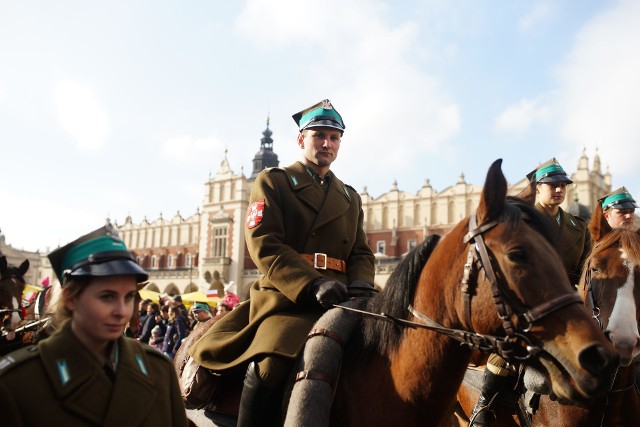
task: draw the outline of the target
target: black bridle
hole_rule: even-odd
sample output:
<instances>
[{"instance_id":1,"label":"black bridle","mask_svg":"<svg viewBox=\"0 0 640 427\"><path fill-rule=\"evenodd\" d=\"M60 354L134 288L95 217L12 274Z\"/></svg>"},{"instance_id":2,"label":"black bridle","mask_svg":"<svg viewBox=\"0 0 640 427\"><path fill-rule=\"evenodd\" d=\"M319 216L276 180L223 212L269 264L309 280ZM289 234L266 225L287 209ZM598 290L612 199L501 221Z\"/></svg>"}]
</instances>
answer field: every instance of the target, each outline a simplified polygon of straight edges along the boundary
<instances>
[{"instance_id":1,"label":"black bridle","mask_svg":"<svg viewBox=\"0 0 640 427\"><path fill-rule=\"evenodd\" d=\"M503 276L496 276L493 260L483 238L483 234L494 228L499 222L493 221L477 226L477 216L475 211L470 217L469 230L464 239L464 243L470 244L461 284L461 290L463 294L466 326L471 330L454 329L445 327L410 305L407 310L421 322L402 319L382 313L378 314L342 306L335 306L345 310L352 311L407 327L428 329L446 335L475 350L487 353L495 353L508 360L525 360L540 353L542 348L533 344L526 334L534 322L570 304L584 302L575 291L565 294L527 310L510 297ZM472 331L471 316L471 304L477 282L478 272L482 268L491 287L494 303L499 317L502 321L506 336L502 337L482 334ZM516 325L512 320L514 313L518 320Z\"/></svg>"},{"instance_id":2,"label":"black bridle","mask_svg":"<svg viewBox=\"0 0 640 427\"><path fill-rule=\"evenodd\" d=\"M592 316L594 320L599 324L600 329L604 330L604 326L602 320L600 316L600 309L595 299L593 288L591 284L591 267L590 263L586 266L585 275L585 285L587 289L587 293L592 310Z\"/></svg>"}]
</instances>

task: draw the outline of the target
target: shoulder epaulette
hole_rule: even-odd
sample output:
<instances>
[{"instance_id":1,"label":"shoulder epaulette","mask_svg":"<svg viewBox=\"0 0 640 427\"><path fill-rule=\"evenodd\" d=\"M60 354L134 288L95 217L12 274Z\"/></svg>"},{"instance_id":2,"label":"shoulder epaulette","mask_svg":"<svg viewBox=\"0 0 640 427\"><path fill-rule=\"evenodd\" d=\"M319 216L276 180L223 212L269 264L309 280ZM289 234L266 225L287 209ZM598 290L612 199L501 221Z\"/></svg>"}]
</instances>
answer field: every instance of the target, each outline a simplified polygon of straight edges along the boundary
<instances>
[{"instance_id":1,"label":"shoulder epaulette","mask_svg":"<svg viewBox=\"0 0 640 427\"><path fill-rule=\"evenodd\" d=\"M2 358L0 358L0 376L14 368L29 360L39 356L39 353L37 345L33 345L13 352Z\"/></svg>"},{"instance_id":2,"label":"shoulder epaulette","mask_svg":"<svg viewBox=\"0 0 640 427\"><path fill-rule=\"evenodd\" d=\"M267 167L269 168L265 168L264 171L269 172L277 171L282 172L286 171L283 169L285 168L277 167Z\"/></svg>"}]
</instances>

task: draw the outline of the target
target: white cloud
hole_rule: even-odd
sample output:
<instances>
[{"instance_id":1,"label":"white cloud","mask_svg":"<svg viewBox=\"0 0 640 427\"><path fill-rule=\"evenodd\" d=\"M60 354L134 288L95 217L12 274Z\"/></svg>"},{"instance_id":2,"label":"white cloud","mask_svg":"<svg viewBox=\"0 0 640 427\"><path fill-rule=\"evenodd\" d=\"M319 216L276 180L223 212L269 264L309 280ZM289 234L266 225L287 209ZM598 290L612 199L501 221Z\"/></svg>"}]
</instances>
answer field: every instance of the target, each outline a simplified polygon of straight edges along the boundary
<instances>
[{"instance_id":1,"label":"white cloud","mask_svg":"<svg viewBox=\"0 0 640 427\"><path fill-rule=\"evenodd\" d=\"M80 149L92 150L101 148L106 142L108 131L108 117L101 105L97 95L91 87L72 82L65 82L58 85L54 90L53 101L57 110L58 117L61 127L71 136L75 139Z\"/></svg>"},{"instance_id":2,"label":"white cloud","mask_svg":"<svg viewBox=\"0 0 640 427\"><path fill-rule=\"evenodd\" d=\"M494 129L500 132L506 132L523 133L527 131L536 124L546 122L551 118L551 108L538 100L522 99L520 101L507 107L494 121Z\"/></svg>"},{"instance_id":3,"label":"white cloud","mask_svg":"<svg viewBox=\"0 0 640 427\"><path fill-rule=\"evenodd\" d=\"M561 135L574 146L577 152L582 146L592 150L598 147L602 157L610 162L612 173L618 177L637 176L637 160L640 156L640 121L637 116L640 109L640 53L638 46L640 42L640 1L622 0L587 24L576 37L574 46L558 69L558 75L561 86L558 102L561 108L562 125Z\"/></svg>"},{"instance_id":4,"label":"white cloud","mask_svg":"<svg viewBox=\"0 0 640 427\"><path fill-rule=\"evenodd\" d=\"M181 162L185 163L206 164L210 164L211 160L216 155L221 155L226 146L214 137L195 139L190 135L184 135L171 138L167 140L163 148L163 153L165 157Z\"/></svg>"},{"instance_id":5,"label":"white cloud","mask_svg":"<svg viewBox=\"0 0 640 427\"><path fill-rule=\"evenodd\" d=\"M540 26L544 24L554 16L558 5L554 2L544 1L534 1L530 12L519 20L518 24L518 28L522 31L528 32L536 29Z\"/></svg>"},{"instance_id":6,"label":"white cloud","mask_svg":"<svg viewBox=\"0 0 640 427\"><path fill-rule=\"evenodd\" d=\"M298 88L309 105L325 97L330 97L337 109L345 115L346 131L340 154L342 158L358 159L358 162L371 168L354 167L337 162L336 171L348 182L371 182L371 170L417 170L420 166L421 154L427 152L445 152L451 148L447 146L461 128L461 114L458 106L436 78L424 71L424 64L415 63L419 59L429 58L430 46L418 42L419 28L415 22L407 21L393 27L389 26L385 6L373 0L358 0L347 2L328 0L319 7L314 4L290 0L249 0L236 23L236 30L262 48L284 48L302 45L312 54L300 60L313 61L307 65L306 87ZM408 157L407 152L416 154Z\"/></svg>"}]
</instances>

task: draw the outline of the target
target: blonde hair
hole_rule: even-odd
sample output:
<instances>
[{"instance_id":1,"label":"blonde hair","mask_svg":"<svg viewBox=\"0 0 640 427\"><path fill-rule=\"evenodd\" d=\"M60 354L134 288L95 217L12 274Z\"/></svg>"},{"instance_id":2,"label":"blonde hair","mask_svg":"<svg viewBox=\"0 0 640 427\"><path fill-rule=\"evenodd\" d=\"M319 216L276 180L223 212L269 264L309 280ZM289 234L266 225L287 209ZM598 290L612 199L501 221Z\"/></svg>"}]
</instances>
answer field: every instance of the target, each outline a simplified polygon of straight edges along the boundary
<instances>
[{"instance_id":1,"label":"blonde hair","mask_svg":"<svg viewBox=\"0 0 640 427\"><path fill-rule=\"evenodd\" d=\"M65 279L63 287L56 290L58 291L53 293L52 298L48 306L48 312L52 314L52 326L57 330L63 322L72 317L72 313L66 306L66 302L80 295L90 282L92 278L91 276L82 276L80 277L69 277Z\"/></svg>"}]
</instances>

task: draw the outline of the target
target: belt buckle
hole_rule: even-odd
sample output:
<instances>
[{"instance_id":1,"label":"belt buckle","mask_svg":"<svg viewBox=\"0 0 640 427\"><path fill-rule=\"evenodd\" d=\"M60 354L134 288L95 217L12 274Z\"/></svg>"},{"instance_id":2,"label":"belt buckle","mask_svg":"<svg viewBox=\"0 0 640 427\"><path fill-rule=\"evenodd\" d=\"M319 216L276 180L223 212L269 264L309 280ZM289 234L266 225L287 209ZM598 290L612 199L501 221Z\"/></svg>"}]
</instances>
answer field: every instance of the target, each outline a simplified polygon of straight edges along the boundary
<instances>
[{"instance_id":1,"label":"belt buckle","mask_svg":"<svg viewBox=\"0 0 640 427\"><path fill-rule=\"evenodd\" d=\"M327 255L324 253L314 253L314 268L317 269L326 270L327 268ZM322 264L323 265L319 265L318 262L319 257L323 257Z\"/></svg>"}]
</instances>

